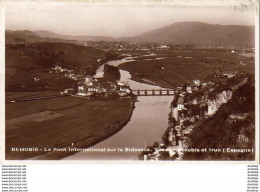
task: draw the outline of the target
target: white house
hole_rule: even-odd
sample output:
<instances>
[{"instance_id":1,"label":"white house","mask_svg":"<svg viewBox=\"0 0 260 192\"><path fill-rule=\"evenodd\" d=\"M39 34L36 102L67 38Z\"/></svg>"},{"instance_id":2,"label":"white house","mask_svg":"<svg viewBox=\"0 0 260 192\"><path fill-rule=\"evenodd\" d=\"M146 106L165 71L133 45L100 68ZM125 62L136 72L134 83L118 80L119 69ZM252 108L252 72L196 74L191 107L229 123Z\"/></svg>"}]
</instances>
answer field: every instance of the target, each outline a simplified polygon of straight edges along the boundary
<instances>
[{"instance_id":1,"label":"white house","mask_svg":"<svg viewBox=\"0 0 260 192\"><path fill-rule=\"evenodd\" d=\"M130 93L130 89L129 86L123 85L124 86L120 86L120 91L123 91L127 93Z\"/></svg>"},{"instance_id":2,"label":"white house","mask_svg":"<svg viewBox=\"0 0 260 192\"><path fill-rule=\"evenodd\" d=\"M85 84L88 86L92 86L93 84L93 77L89 76L86 76L85 79Z\"/></svg>"},{"instance_id":3,"label":"white house","mask_svg":"<svg viewBox=\"0 0 260 192\"><path fill-rule=\"evenodd\" d=\"M34 77L34 81L36 82L40 80L40 78L36 77Z\"/></svg>"},{"instance_id":4,"label":"white house","mask_svg":"<svg viewBox=\"0 0 260 192\"><path fill-rule=\"evenodd\" d=\"M94 86L90 86L89 88L88 86L88 91L91 92L99 92L99 88L98 88Z\"/></svg>"},{"instance_id":5,"label":"white house","mask_svg":"<svg viewBox=\"0 0 260 192\"><path fill-rule=\"evenodd\" d=\"M184 108L184 101L183 97L179 97L177 102L177 106L178 110L183 110Z\"/></svg>"},{"instance_id":6,"label":"white house","mask_svg":"<svg viewBox=\"0 0 260 192\"><path fill-rule=\"evenodd\" d=\"M186 90L188 93L192 93L192 87L191 86L187 86Z\"/></svg>"},{"instance_id":7,"label":"white house","mask_svg":"<svg viewBox=\"0 0 260 192\"><path fill-rule=\"evenodd\" d=\"M197 99L195 99L192 101L192 105L193 104L195 105L199 103Z\"/></svg>"},{"instance_id":8,"label":"white house","mask_svg":"<svg viewBox=\"0 0 260 192\"><path fill-rule=\"evenodd\" d=\"M127 93L125 92L120 92L118 93L120 97L121 96L124 97L122 96L127 96Z\"/></svg>"},{"instance_id":9,"label":"white house","mask_svg":"<svg viewBox=\"0 0 260 192\"><path fill-rule=\"evenodd\" d=\"M173 116L177 122L179 119L179 115L178 108L174 107L173 110Z\"/></svg>"},{"instance_id":10,"label":"white house","mask_svg":"<svg viewBox=\"0 0 260 192\"><path fill-rule=\"evenodd\" d=\"M237 73L230 72L226 72L222 74L225 75L229 78L231 78L235 76L236 74Z\"/></svg>"},{"instance_id":11,"label":"white house","mask_svg":"<svg viewBox=\"0 0 260 192\"><path fill-rule=\"evenodd\" d=\"M83 91L85 88L85 86L81 85L79 86L78 87L78 91Z\"/></svg>"},{"instance_id":12,"label":"white house","mask_svg":"<svg viewBox=\"0 0 260 192\"><path fill-rule=\"evenodd\" d=\"M72 88L67 88L69 89L65 89L62 93L63 94L70 94L74 92L75 90Z\"/></svg>"},{"instance_id":13,"label":"white house","mask_svg":"<svg viewBox=\"0 0 260 192\"><path fill-rule=\"evenodd\" d=\"M196 79L194 80L193 81L194 85L198 86L199 84L200 86L200 80Z\"/></svg>"}]
</instances>

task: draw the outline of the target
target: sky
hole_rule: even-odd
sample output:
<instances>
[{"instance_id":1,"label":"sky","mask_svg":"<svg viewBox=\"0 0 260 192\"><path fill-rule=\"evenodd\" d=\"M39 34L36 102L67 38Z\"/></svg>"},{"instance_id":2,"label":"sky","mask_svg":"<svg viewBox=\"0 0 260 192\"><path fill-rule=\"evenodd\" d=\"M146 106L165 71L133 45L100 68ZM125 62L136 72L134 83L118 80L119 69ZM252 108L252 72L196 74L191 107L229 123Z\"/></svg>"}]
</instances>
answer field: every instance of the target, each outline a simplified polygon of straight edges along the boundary
<instances>
[{"instance_id":1,"label":"sky","mask_svg":"<svg viewBox=\"0 0 260 192\"><path fill-rule=\"evenodd\" d=\"M222 6L218 7L208 6L193 6L183 5L179 6L163 5L143 5L135 6L113 5L105 6L101 4L95 5L88 4L42 3L33 3L29 4L22 4L6 5L5 16L6 29L11 30L46 30L60 34L69 35L88 35L101 36L122 37L138 35L144 32L152 30L169 25L176 22L191 21L199 21L214 24L248 25L254 25L255 10L251 7L248 7L247 11L239 11L240 7L234 8L234 6Z\"/></svg>"}]
</instances>

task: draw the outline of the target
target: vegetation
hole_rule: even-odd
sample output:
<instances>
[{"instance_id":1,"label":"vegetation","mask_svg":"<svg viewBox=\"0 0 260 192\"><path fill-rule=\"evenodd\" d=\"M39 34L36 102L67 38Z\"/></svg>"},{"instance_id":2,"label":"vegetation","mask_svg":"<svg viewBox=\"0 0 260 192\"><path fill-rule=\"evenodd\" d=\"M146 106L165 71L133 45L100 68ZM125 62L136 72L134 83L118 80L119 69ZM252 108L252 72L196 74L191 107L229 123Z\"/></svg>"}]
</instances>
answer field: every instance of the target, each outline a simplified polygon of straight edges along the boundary
<instances>
[{"instance_id":1,"label":"vegetation","mask_svg":"<svg viewBox=\"0 0 260 192\"><path fill-rule=\"evenodd\" d=\"M120 80L120 72L118 68L117 67L106 64L104 66L104 79L108 81L113 81Z\"/></svg>"},{"instance_id":2,"label":"vegetation","mask_svg":"<svg viewBox=\"0 0 260 192\"><path fill-rule=\"evenodd\" d=\"M62 90L65 88L72 88L77 85L77 81L64 77L64 73L50 73L51 69L56 66L60 66L64 69L74 70L74 73L84 75L93 75L100 64L99 59L106 60L113 57L110 53L92 48L92 47L81 46L73 44L61 43L44 43L35 43L27 44L22 46L18 44L17 46L7 46L6 51L6 91L23 91ZM34 81L35 77L39 78L39 81Z\"/></svg>"},{"instance_id":3,"label":"vegetation","mask_svg":"<svg viewBox=\"0 0 260 192\"><path fill-rule=\"evenodd\" d=\"M171 50L167 51L164 51L155 56L151 56L143 57L137 60L121 64L118 68L129 71L133 79L140 82L143 78L151 81L162 87L169 88L174 88L183 84L191 84L193 79L198 79L203 80L216 71L233 71L254 73L254 62L250 58L246 58L242 56L237 53L231 53L226 51L204 50L206 51L196 50L184 50L180 51L175 50ZM246 62L246 65L240 65L240 61ZM224 61L234 63L227 65ZM223 62L219 63L220 58ZM154 59L162 57L160 59ZM164 66L163 68L160 66Z\"/></svg>"},{"instance_id":4,"label":"vegetation","mask_svg":"<svg viewBox=\"0 0 260 192\"><path fill-rule=\"evenodd\" d=\"M213 116L208 118L199 125L195 127L190 137L192 144L188 148L196 148L200 149L205 148L221 149L225 148L242 149L250 149L254 148L255 144L255 92L254 81L250 76L247 83L241 86L236 90L233 93L232 99L227 103L222 105L219 109ZM254 153L218 153L214 152L202 153L193 153L185 152L184 159L187 160L254 160ZM247 142L239 140L239 135L243 135L245 137L250 140ZM238 115L242 115L243 116L237 119L232 119L229 115Z\"/></svg>"},{"instance_id":5,"label":"vegetation","mask_svg":"<svg viewBox=\"0 0 260 192\"><path fill-rule=\"evenodd\" d=\"M174 130L174 128L177 124L177 122L173 116L171 111L168 116L168 126L163 135L162 138L163 143L167 146L168 144L169 146L169 131L173 128Z\"/></svg>"}]
</instances>

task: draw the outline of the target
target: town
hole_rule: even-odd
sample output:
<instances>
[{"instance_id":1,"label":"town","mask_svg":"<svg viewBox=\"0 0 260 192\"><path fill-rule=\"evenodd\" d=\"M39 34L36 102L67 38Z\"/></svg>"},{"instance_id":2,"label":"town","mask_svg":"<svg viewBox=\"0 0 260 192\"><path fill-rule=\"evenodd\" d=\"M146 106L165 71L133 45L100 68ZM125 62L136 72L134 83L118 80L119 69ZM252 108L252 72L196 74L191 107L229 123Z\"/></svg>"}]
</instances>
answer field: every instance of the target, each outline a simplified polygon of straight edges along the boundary
<instances>
[{"instance_id":1,"label":"town","mask_svg":"<svg viewBox=\"0 0 260 192\"><path fill-rule=\"evenodd\" d=\"M190 136L194 133L194 128L214 115L222 105L228 103L232 98L233 93L248 82L250 77L234 72L223 72L225 73L216 72L210 81L201 82L199 79L193 80L193 85L183 85L182 87L178 87L178 91L173 100L171 106L171 111L169 115L168 127L162 137L163 143L156 142L151 146L147 147L148 151L142 152L139 156L140 159L147 160L174 160L178 161L183 160L183 157L186 152L196 153L200 152L201 149L194 148L191 144L191 140ZM229 123L245 120L250 115L247 113L238 113L236 114L230 114L228 118ZM239 96L240 102L245 102L248 98ZM241 137L246 138L245 135L238 135L237 141L241 140ZM212 153L212 150L208 151ZM206 148L202 150L207 150Z\"/></svg>"},{"instance_id":2,"label":"town","mask_svg":"<svg viewBox=\"0 0 260 192\"><path fill-rule=\"evenodd\" d=\"M48 73L53 73L53 72L62 74L67 78L77 81L77 87L75 88L67 88L62 91L61 92L62 95L66 94L74 96L89 96L87 97L93 96L91 97L98 96L102 96L106 97L118 95L117 96L129 96L131 91L129 86L119 81L118 82L114 81L107 81L106 79L102 78L94 78L93 76L87 75L85 76L81 74L78 74L73 70L64 69L60 66L56 66Z\"/></svg>"}]
</instances>

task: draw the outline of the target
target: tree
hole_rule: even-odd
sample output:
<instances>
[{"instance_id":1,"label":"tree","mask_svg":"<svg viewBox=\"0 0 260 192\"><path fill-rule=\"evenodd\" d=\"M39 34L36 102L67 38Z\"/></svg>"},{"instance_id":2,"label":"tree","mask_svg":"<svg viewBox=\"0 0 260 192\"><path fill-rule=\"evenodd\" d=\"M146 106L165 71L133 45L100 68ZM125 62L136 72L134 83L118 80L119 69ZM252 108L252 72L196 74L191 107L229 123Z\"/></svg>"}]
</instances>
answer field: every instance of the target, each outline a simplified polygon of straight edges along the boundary
<instances>
[{"instance_id":1,"label":"tree","mask_svg":"<svg viewBox=\"0 0 260 192\"><path fill-rule=\"evenodd\" d=\"M117 67L106 64L104 66L104 79L108 80L109 81L115 81L120 79L120 72L118 68Z\"/></svg>"},{"instance_id":2,"label":"tree","mask_svg":"<svg viewBox=\"0 0 260 192\"><path fill-rule=\"evenodd\" d=\"M189 120L185 120L183 123L184 126L188 126L192 124L191 123Z\"/></svg>"},{"instance_id":3,"label":"tree","mask_svg":"<svg viewBox=\"0 0 260 192\"><path fill-rule=\"evenodd\" d=\"M187 84L186 83L182 85L182 91L186 91L187 87Z\"/></svg>"}]
</instances>

